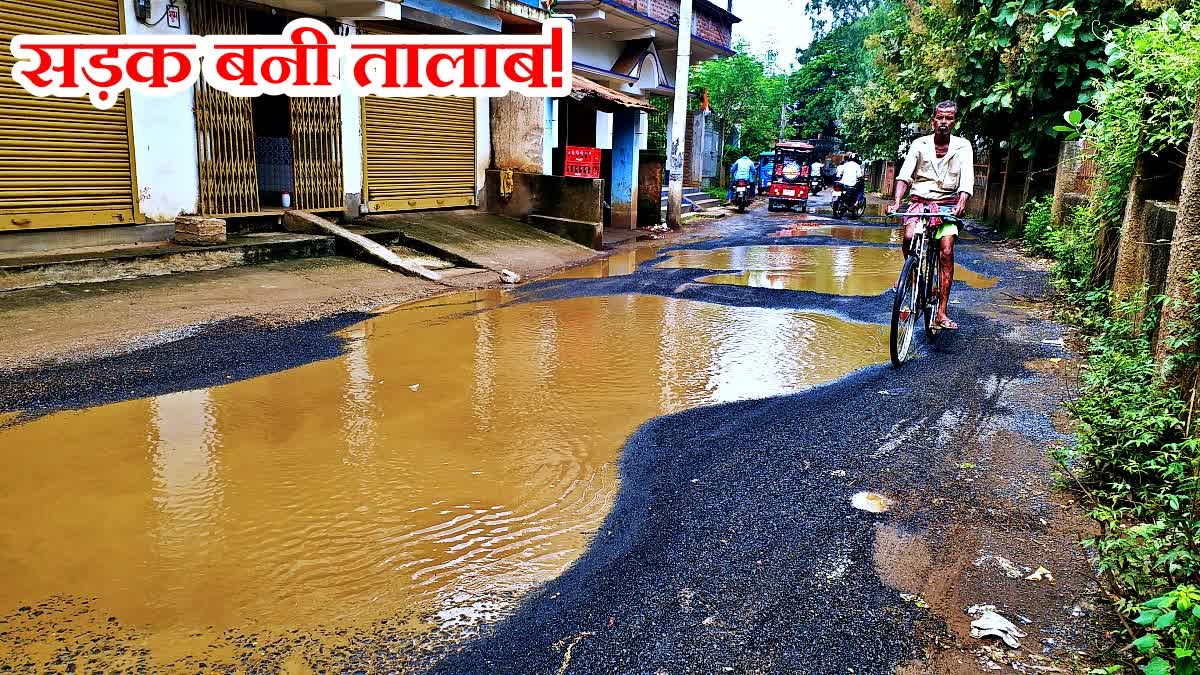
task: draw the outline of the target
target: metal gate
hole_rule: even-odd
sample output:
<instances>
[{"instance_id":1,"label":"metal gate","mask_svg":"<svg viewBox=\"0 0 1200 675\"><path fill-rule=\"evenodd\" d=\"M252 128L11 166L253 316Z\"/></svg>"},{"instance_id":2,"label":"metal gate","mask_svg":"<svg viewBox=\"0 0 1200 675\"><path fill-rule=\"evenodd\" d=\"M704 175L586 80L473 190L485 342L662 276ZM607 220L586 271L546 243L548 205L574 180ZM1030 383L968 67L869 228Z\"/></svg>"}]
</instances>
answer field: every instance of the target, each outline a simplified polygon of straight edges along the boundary
<instances>
[{"instance_id":1,"label":"metal gate","mask_svg":"<svg viewBox=\"0 0 1200 675\"><path fill-rule=\"evenodd\" d=\"M252 102L249 98L232 96L209 86L201 76L195 88L195 108L200 186L199 210L201 214L230 216L256 213L260 210ZM190 4L192 31L198 35L238 35L248 33L247 9L243 6L211 0L198 0Z\"/></svg>"},{"instance_id":2,"label":"metal gate","mask_svg":"<svg viewBox=\"0 0 1200 675\"><path fill-rule=\"evenodd\" d=\"M362 99L362 125L365 201L371 211L388 211L471 206L476 205L476 152L475 99L451 97L384 98L371 95ZM402 34L413 32L404 27L368 24L359 26L360 31L369 34Z\"/></svg>"},{"instance_id":3,"label":"metal gate","mask_svg":"<svg viewBox=\"0 0 1200 675\"><path fill-rule=\"evenodd\" d=\"M341 210L344 204L344 187L342 167L340 99L327 97L315 98L290 98L290 104L292 157L294 173L294 188L297 208L308 210Z\"/></svg>"},{"instance_id":4,"label":"metal gate","mask_svg":"<svg viewBox=\"0 0 1200 675\"><path fill-rule=\"evenodd\" d=\"M196 87L195 113L198 139L198 159L200 178L200 212L207 215L236 216L262 212L256 154L253 99L233 96L209 87L201 78ZM290 134L294 204L296 208L311 210L341 210L344 202L344 188L342 168L340 99L336 97L314 98L289 98ZM249 33L247 6L219 0L194 0L191 4L193 32L200 35L228 35Z\"/></svg>"},{"instance_id":5,"label":"metal gate","mask_svg":"<svg viewBox=\"0 0 1200 675\"><path fill-rule=\"evenodd\" d=\"M29 94L11 79L11 69L15 61L8 48L15 34L47 34L68 32L82 34L122 34L122 9L118 0L79 0L68 5L34 0L0 0L0 230L26 229L134 223L137 218L128 95L122 95L111 109L102 111L93 107L88 99L38 98Z\"/></svg>"}]
</instances>

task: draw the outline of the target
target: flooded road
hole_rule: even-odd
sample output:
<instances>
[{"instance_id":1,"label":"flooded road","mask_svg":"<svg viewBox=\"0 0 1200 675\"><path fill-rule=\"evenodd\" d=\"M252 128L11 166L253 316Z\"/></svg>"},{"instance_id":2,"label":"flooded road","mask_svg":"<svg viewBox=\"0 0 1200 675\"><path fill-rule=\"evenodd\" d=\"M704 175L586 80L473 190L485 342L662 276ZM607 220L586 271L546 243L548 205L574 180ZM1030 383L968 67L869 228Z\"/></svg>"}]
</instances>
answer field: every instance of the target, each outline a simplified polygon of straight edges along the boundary
<instances>
[{"instance_id":1,"label":"flooded road","mask_svg":"<svg viewBox=\"0 0 1200 675\"><path fill-rule=\"evenodd\" d=\"M807 226L800 225L783 228L769 234L768 238L819 237L828 237L857 242L900 245L902 238L900 228L845 225L815 225L814 221Z\"/></svg>"},{"instance_id":2,"label":"flooded road","mask_svg":"<svg viewBox=\"0 0 1200 675\"><path fill-rule=\"evenodd\" d=\"M254 645L283 644L303 661L326 648L325 636L403 626L412 631L461 628L494 619L534 586L556 576L578 557L612 505L617 488L616 464L623 442L640 424L661 415L703 406L801 391L887 359L886 328L812 311L727 306L642 295L621 295L507 304L511 297L492 290L437 298L383 314L346 330L343 356L229 385L58 413L0 430L9 477L0 501L0 646L6 661L48 663L55 655L92 653L99 663L185 670L225 662ZM647 253L605 261L605 275L634 268ZM120 650L96 648L120 633ZM853 350L826 350L828 344L854 344ZM769 250L747 256L794 256Z\"/></svg>"},{"instance_id":3,"label":"flooded road","mask_svg":"<svg viewBox=\"0 0 1200 675\"><path fill-rule=\"evenodd\" d=\"M734 272L700 277L697 282L814 292L848 296L876 296L888 291L894 282L904 259L899 248L870 246L813 246L753 245L700 250L672 250L668 259L655 265L659 269L697 269ZM955 279L973 288L991 288L999 279L981 275L956 264Z\"/></svg>"}]
</instances>

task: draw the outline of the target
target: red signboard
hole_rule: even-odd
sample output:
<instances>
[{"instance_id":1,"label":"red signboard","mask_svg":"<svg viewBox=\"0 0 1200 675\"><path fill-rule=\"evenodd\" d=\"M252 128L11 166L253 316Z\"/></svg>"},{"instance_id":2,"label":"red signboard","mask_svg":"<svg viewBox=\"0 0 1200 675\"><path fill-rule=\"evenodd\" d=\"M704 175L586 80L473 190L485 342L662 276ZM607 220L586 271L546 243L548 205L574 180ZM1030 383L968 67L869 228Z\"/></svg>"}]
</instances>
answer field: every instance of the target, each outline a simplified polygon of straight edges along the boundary
<instances>
[{"instance_id":1,"label":"red signboard","mask_svg":"<svg viewBox=\"0 0 1200 675\"><path fill-rule=\"evenodd\" d=\"M565 152L566 156L565 160L564 175L568 177L595 178L600 178L601 150L597 148L577 146L567 146Z\"/></svg>"}]
</instances>

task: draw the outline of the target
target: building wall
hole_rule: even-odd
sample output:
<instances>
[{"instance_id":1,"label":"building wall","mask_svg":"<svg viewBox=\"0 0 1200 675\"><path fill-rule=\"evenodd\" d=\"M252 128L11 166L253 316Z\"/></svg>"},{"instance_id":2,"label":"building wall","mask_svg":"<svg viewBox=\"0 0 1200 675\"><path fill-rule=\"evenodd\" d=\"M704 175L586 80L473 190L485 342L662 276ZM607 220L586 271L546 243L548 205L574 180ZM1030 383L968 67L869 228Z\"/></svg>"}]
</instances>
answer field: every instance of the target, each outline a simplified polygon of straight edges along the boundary
<instances>
[{"instance_id":1,"label":"building wall","mask_svg":"<svg viewBox=\"0 0 1200 675\"><path fill-rule=\"evenodd\" d=\"M729 46L731 42L731 31L732 27L728 24L720 22L705 14L701 13L697 15L695 31L695 35L705 40L725 46Z\"/></svg>"},{"instance_id":2,"label":"building wall","mask_svg":"<svg viewBox=\"0 0 1200 675\"><path fill-rule=\"evenodd\" d=\"M476 115L476 167L475 174L477 205L481 206L486 202L483 193L486 177L486 172L490 167L492 152L491 123L490 116L490 97L477 97L475 109Z\"/></svg>"},{"instance_id":3,"label":"building wall","mask_svg":"<svg viewBox=\"0 0 1200 675\"><path fill-rule=\"evenodd\" d=\"M196 133L193 112L194 95L190 90L170 97L155 97L129 92L134 146L133 150L139 199L138 208L148 221L169 221L179 214L196 212L199 195L199 179L197 163ZM134 20L133 0L125 0L126 32L130 35L186 35L190 31L187 4L181 4L181 29L170 28L165 21L151 28ZM155 19L161 10L160 3L155 3Z\"/></svg>"},{"instance_id":4,"label":"building wall","mask_svg":"<svg viewBox=\"0 0 1200 675\"><path fill-rule=\"evenodd\" d=\"M572 59L576 62L607 70L612 68L623 49L624 44L590 35L578 35L574 38Z\"/></svg>"},{"instance_id":5,"label":"building wall","mask_svg":"<svg viewBox=\"0 0 1200 675\"><path fill-rule=\"evenodd\" d=\"M360 98L346 88L341 97L342 135L342 163L346 213L346 217L357 217L362 201L364 165L362 129L362 104ZM353 27L347 29L349 34L354 34L357 29Z\"/></svg>"}]
</instances>

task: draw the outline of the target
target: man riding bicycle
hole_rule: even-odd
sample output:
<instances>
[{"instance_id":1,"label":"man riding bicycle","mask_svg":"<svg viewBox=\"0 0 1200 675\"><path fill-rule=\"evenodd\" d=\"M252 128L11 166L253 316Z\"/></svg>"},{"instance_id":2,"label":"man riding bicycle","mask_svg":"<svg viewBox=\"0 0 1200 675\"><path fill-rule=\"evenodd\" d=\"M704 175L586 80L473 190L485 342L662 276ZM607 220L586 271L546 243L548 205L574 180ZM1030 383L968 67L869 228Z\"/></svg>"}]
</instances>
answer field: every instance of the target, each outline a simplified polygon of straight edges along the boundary
<instances>
[{"instance_id":1,"label":"man riding bicycle","mask_svg":"<svg viewBox=\"0 0 1200 675\"><path fill-rule=\"evenodd\" d=\"M892 211L899 212L905 195L912 188L910 213L948 213L958 218L964 213L974 185L973 147L969 141L950 134L958 118L958 107L953 101L944 101L936 105L932 119L933 134L918 138L911 146L897 178ZM928 218L928 227L940 244L940 288L934 325L939 328L957 329L958 325L946 315L953 280L955 240L959 234L957 224L943 222L941 218ZM909 218L904 221L903 253L908 256L915 227L920 218Z\"/></svg>"}]
</instances>

